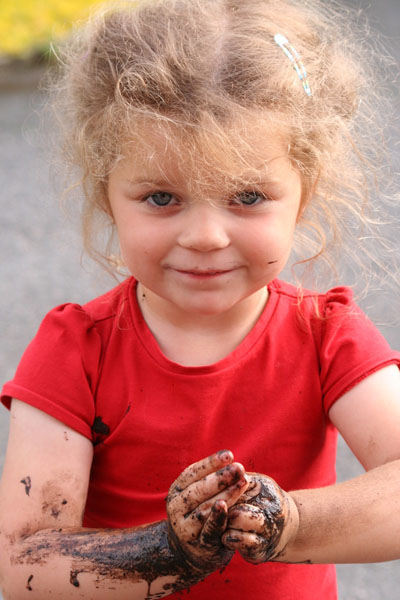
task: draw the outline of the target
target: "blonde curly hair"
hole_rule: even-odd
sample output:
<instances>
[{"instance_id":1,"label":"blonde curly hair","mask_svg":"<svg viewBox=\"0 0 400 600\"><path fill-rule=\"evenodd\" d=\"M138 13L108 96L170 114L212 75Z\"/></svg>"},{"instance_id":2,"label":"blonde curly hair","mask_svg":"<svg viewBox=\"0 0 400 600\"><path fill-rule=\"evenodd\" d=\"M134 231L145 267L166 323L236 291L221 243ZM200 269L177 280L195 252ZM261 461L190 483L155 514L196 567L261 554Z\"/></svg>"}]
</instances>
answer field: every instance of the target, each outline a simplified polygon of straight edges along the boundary
<instances>
[{"instance_id":1,"label":"blonde curly hair","mask_svg":"<svg viewBox=\"0 0 400 600\"><path fill-rule=\"evenodd\" d=\"M84 190L82 213L85 248L108 267L115 264L112 252L113 227L107 195L107 177L123 154L126 142L143 152L143 127L147 124L163 128L165 135L178 140L193 178L204 176L207 167L220 176L232 174L241 160L250 164L258 152L238 137L236 124L245 124L248 118L258 119L260 128L280 130L287 144L288 156L302 176L304 212L297 227L292 263L305 268L296 281L308 283L307 273L318 258L320 268L313 270L315 286L319 283L315 273L324 277L327 282L341 259L353 258L357 276L379 270L396 279L393 268L371 242L381 238L370 230L383 203L367 211L370 196L387 165L382 143L379 115L387 116L390 109L385 81L389 61L372 46L364 43L363 33L355 27L354 13L334 2L324 3L314 0L130 0L109 3L76 31L68 45L60 51L61 77L57 76L55 108L63 134L64 161L80 173L78 179ZM291 62L274 40L276 33L284 35L296 49L307 69L312 95L307 95ZM102 249L98 244L98 233L108 231ZM378 81L373 68L378 55ZM381 189L381 198L388 193Z\"/></svg>"}]
</instances>

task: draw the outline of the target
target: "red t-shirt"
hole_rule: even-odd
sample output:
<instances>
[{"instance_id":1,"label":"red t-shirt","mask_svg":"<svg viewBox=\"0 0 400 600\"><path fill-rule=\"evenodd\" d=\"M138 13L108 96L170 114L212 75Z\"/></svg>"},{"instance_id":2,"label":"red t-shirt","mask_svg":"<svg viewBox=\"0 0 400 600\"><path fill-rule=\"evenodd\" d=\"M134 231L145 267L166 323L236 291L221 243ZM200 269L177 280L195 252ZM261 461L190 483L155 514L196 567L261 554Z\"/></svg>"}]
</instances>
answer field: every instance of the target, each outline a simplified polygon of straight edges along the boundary
<instances>
[{"instance_id":1,"label":"red t-shirt","mask_svg":"<svg viewBox=\"0 0 400 600\"><path fill-rule=\"evenodd\" d=\"M346 288L337 288L317 297L306 292L299 312L296 289L278 280L269 285L270 296L264 312L250 333L229 356L210 366L186 367L173 362L163 355L142 316L136 300L135 281L131 277L110 292L83 306L68 304L55 308L45 318L37 335L26 350L13 380L4 385L1 401L8 407L12 396L44 411L94 441L94 456L84 520L85 527L129 527L165 518L165 499L169 486L186 466L220 449L229 448L246 469L271 475L285 490L325 486L334 483L337 432L329 420L328 411L334 402L363 378L386 365L400 362L400 354L392 351L378 331L352 301L352 293ZM270 600L332 600L336 598L335 571L331 565L287 565L275 563L253 566L236 556L223 573L215 573L189 591L189 598L242 600L264 596ZM315 318L315 298L324 318Z\"/></svg>"}]
</instances>

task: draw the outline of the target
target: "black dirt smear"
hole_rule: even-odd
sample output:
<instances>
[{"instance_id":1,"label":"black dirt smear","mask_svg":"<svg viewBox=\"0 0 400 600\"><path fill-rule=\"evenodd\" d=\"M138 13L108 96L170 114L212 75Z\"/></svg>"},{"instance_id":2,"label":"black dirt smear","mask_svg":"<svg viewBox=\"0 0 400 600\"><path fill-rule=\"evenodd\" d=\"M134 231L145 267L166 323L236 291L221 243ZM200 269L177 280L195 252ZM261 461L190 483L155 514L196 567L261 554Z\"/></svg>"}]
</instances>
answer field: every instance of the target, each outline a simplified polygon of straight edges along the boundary
<instances>
[{"instance_id":1,"label":"black dirt smear","mask_svg":"<svg viewBox=\"0 0 400 600\"><path fill-rule=\"evenodd\" d=\"M103 442L110 433L110 429L108 425L104 423L101 416L96 416L91 429L93 438L93 444L96 445Z\"/></svg>"},{"instance_id":2,"label":"black dirt smear","mask_svg":"<svg viewBox=\"0 0 400 600\"><path fill-rule=\"evenodd\" d=\"M219 479L218 484L219 489L223 489L228 486L233 484L239 480L242 474L242 473L235 464L230 464L215 472Z\"/></svg>"},{"instance_id":3,"label":"black dirt smear","mask_svg":"<svg viewBox=\"0 0 400 600\"><path fill-rule=\"evenodd\" d=\"M30 476L26 476L25 479L20 480L20 483L23 483L25 486L25 491L26 495L30 496L31 484L31 480Z\"/></svg>"},{"instance_id":4,"label":"black dirt smear","mask_svg":"<svg viewBox=\"0 0 400 600\"><path fill-rule=\"evenodd\" d=\"M222 510L214 504L211 510L213 515L215 519L214 523L214 527L207 531L208 532L203 532L203 543L210 548L214 546L220 546L220 552L222 548L220 543L221 531L226 523L226 515L224 511L220 511ZM222 567L221 571L226 567Z\"/></svg>"},{"instance_id":5,"label":"black dirt smear","mask_svg":"<svg viewBox=\"0 0 400 600\"><path fill-rule=\"evenodd\" d=\"M77 577L80 572L79 570L75 570L70 572L70 583L74 586L76 587L80 587L80 584L77 578Z\"/></svg>"},{"instance_id":6,"label":"black dirt smear","mask_svg":"<svg viewBox=\"0 0 400 600\"><path fill-rule=\"evenodd\" d=\"M32 591L33 588L30 586L32 585L30 585L33 578L33 574L31 574L28 579L26 587L27 590Z\"/></svg>"},{"instance_id":7,"label":"black dirt smear","mask_svg":"<svg viewBox=\"0 0 400 600\"><path fill-rule=\"evenodd\" d=\"M284 500L282 492L279 487L271 480L261 475L257 475L252 477L258 486L258 493L252 498L241 498L233 509L235 512L243 510L251 518L258 519L259 511L262 512L264 519L264 527L263 542L260 547L247 547L246 559L251 562L260 562L260 558L262 557L261 563L272 559L281 537L285 523L284 510ZM251 515L251 507L255 507L254 515ZM238 541L233 535L231 541ZM246 506L241 505L242 502L246 502Z\"/></svg>"},{"instance_id":8,"label":"black dirt smear","mask_svg":"<svg viewBox=\"0 0 400 600\"><path fill-rule=\"evenodd\" d=\"M41 491L42 513L47 516L51 516L52 518L57 520L69 507L68 505L69 501L65 498L65 491L62 487L62 482L49 480L42 486Z\"/></svg>"},{"instance_id":9,"label":"black dirt smear","mask_svg":"<svg viewBox=\"0 0 400 600\"><path fill-rule=\"evenodd\" d=\"M169 530L167 520L152 524L131 529L109 530L67 530L38 533L26 539L24 551L18 556L18 563L43 564L56 554L69 557L73 562L73 568L70 572L70 583L75 587L79 587L78 575L83 572L91 573L100 578L106 578L107 582L130 580L134 582L145 580L148 586L149 597L156 598L150 594L151 585L156 579L167 576L176 577L175 581L170 584L172 593L187 589L201 581L217 568L215 564L209 567L191 562L175 540L173 532Z\"/></svg>"},{"instance_id":10,"label":"black dirt smear","mask_svg":"<svg viewBox=\"0 0 400 600\"><path fill-rule=\"evenodd\" d=\"M97 416L99 417L96 417L92 426L92 432L95 433L103 435L109 435L110 431L110 430L109 426L102 421L102 416Z\"/></svg>"}]
</instances>

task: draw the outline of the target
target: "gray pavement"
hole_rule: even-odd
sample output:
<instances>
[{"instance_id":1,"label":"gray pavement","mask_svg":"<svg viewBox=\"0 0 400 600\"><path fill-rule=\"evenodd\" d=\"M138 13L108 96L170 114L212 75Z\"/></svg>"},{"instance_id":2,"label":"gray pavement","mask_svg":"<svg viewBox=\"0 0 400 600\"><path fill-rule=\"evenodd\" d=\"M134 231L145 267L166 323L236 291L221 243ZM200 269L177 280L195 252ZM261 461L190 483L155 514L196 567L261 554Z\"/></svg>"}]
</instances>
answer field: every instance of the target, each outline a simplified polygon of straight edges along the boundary
<instances>
[{"instance_id":1,"label":"gray pavement","mask_svg":"<svg viewBox=\"0 0 400 600\"><path fill-rule=\"evenodd\" d=\"M81 244L78 229L73 223L67 222L58 207L54 191L50 183L45 137L38 135L40 121L37 111L44 97L33 88L34 78L28 86L17 74L8 84L0 81L0 221L1 225L0 248L1 263L0 292L0 384L10 379L24 349L34 334L42 318L51 307L66 301L83 302L110 288L114 282L98 268L87 261L81 266ZM400 561L377 565L347 565L338 567L339 591L341 600L397 600L400 596ZM370 10L378 25L392 40L394 54L400 59L400 38L398 32L400 21L400 0L386 0L374 3ZM338 479L343 480L362 472L361 467L341 440L338 453ZM4 460L8 427L8 414L3 408L0 412L0 470ZM394 347L400 347L400 325L380 328ZM399 305L397 296L384 300ZM371 3L357 2L363 6Z\"/></svg>"}]
</instances>

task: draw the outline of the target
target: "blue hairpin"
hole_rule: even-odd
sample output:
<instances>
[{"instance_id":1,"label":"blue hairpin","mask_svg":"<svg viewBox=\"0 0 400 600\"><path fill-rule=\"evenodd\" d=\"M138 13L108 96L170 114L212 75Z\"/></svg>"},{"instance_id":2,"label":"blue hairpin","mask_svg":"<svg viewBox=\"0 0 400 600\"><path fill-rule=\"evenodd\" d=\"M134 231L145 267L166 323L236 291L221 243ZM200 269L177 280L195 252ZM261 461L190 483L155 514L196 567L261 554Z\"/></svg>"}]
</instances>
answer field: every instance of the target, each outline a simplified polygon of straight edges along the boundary
<instances>
[{"instance_id":1,"label":"blue hairpin","mask_svg":"<svg viewBox=\"0 0 400 600\"><path fill-rule=\"evenodd\" d=\"M302 83L305 93L309 96L313 95L312 94L308 79L307 73L303 63L298 53L294 47L289 42L285 36L281 34L275 34L274 39L277 44L283 51L292 63L293 66L299 78Z\"/></svg>"}]
</instances>

